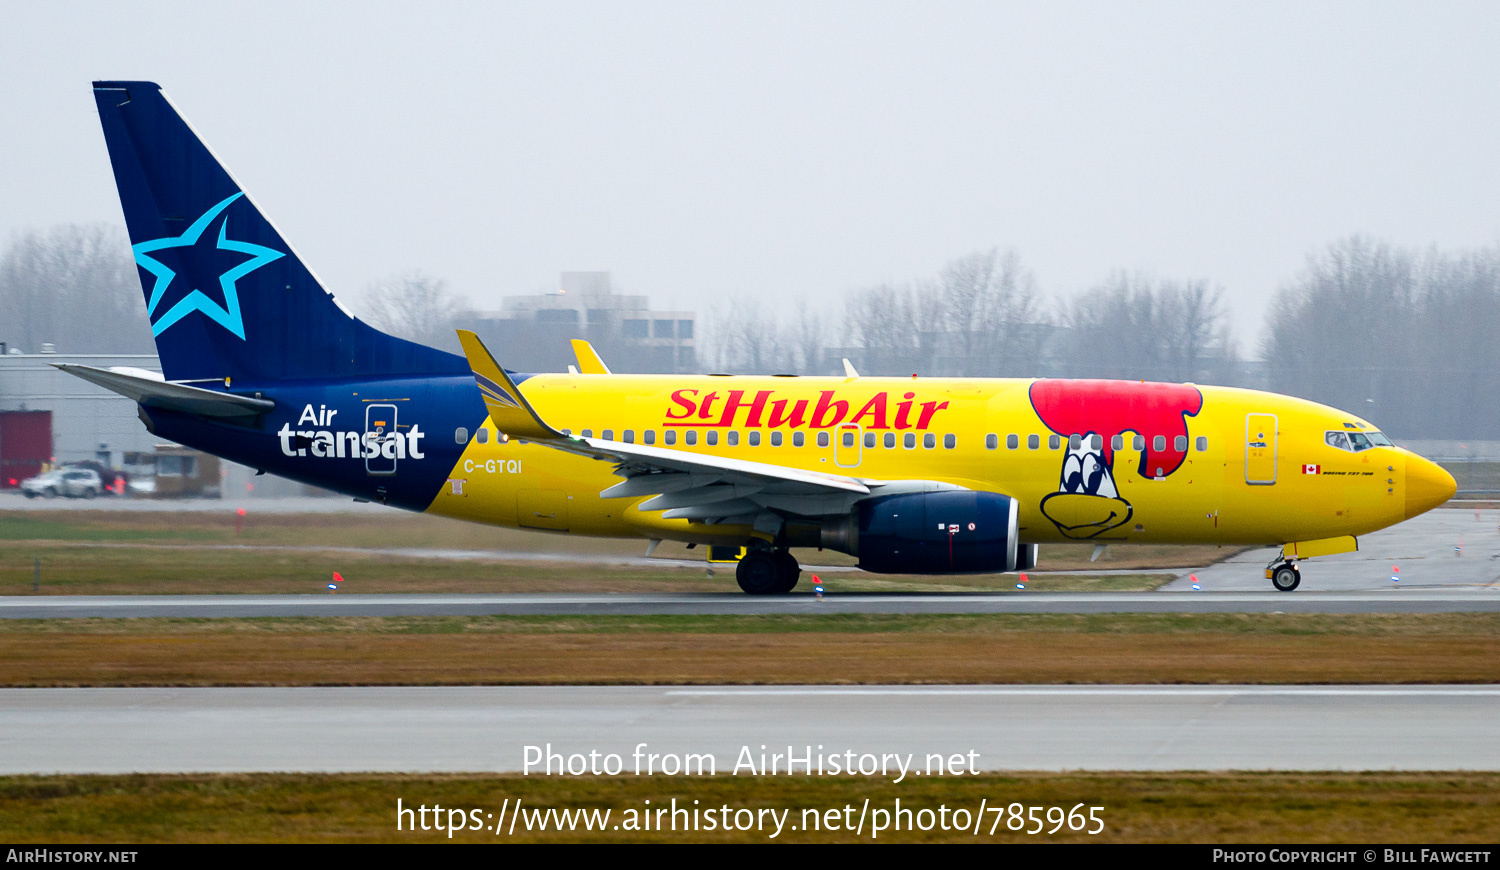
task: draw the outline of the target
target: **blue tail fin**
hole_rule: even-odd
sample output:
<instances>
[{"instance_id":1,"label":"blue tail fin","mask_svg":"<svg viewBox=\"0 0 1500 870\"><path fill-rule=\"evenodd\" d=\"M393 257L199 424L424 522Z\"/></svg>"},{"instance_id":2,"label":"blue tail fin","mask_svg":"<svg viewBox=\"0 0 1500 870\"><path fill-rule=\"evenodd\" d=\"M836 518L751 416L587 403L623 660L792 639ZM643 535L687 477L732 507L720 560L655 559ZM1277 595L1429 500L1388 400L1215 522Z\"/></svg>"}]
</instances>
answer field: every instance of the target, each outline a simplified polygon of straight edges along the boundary
<instances>
[{"instance_id":1,"label":"blue tail fin","mask_svg":"<svg viewBox=\"0 0 1500 870\"><path fill-rule=\"evenodd\" d=\"M356 319L326 290L199 139L154 82L94 82L94 92L164 374L170 380L233 380L254 383L290 379L470 373L464 358L388 335Z\"/></svg>"}]
</instances>

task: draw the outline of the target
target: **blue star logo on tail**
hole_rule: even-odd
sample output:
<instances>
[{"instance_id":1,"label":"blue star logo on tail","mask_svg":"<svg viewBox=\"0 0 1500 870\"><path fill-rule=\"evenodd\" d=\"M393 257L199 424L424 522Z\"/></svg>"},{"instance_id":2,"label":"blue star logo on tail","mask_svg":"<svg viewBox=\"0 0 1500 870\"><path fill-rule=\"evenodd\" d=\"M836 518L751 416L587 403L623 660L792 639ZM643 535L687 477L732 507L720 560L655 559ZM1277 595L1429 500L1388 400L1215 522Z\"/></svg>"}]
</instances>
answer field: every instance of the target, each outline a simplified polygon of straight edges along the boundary
<instances>
[{"instance_id":1,"label":"blue star logo on tail","mask_svg":"<svg viewBox=\"0 0 1500 870\"><path fill-rule=\"evenodd\" d=\"M284 256L284 252L251 243L227 238L227 216L220 218L228 207L244 194L239 192L226 198L205 212L181 235L142 242L131 247L138 265L156 277L148 301L148 314L152 320L153 335L157 336L194 311L199 311L241 339L246 339L236 286L239 279ZM186 276L177 281L179 273L150 254L171 249L187 249L179 252L179 268L183 262L193 262L195 272L216 273L223 303L219 304L200 288L187 286L194 282ZM224 256L220 252L251 257L221 272L210 264ZM157 313L170 291L183 294L158 317ZM218 235L204 232L218 219Z\"/></svg>"}]
</instances>

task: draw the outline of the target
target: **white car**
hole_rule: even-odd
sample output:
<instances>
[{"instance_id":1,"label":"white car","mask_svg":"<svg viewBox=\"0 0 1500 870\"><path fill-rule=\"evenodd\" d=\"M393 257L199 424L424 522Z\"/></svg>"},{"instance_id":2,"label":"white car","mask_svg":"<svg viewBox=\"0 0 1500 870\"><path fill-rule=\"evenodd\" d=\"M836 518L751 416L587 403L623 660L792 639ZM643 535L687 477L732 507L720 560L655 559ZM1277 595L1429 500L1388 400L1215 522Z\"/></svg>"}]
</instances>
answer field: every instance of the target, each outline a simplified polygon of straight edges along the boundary
<instances>
[{"instance_id":1,"label":"white car","mask_svg":"<svg viewBox=\"0 0 1500 870\"><path fill-rule=\"evenodd\" d=\"M62 468L22 481L21 489L28 498L40 496L50 498L58 496L77 497L91 499L103 493L103 484L97 472L90 469L70 468Z\"/></svg>"}]
</instances>

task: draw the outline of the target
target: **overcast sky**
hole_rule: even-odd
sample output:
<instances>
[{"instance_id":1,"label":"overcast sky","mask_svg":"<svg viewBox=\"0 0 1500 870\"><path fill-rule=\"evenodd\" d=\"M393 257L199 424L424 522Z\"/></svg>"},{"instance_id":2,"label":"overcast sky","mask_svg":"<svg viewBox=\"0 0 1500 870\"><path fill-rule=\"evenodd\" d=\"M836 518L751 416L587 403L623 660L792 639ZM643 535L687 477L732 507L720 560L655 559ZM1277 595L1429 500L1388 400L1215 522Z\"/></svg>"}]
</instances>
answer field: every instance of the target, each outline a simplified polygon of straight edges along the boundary
<instances>
[{"instance_id":1,"label":"overcast sky","mask_svg":"<svg viewBox=\"0 0 1500 870\"><path fill-rule=\"evenodd\" d=\"M650 294L658 307L708 308L719 295L750 294L769 302L836 298L848 289L933 276L947 259L994 246L1015 248L1048 295L1068 296L1123 268L1171 278L1208 278L1228 291L1248 351L1257 344L1264 303L1314 250L1356 231L1408 246L1471 247L1500 241L1500 5L1492 3L715 3L44 3L3 0L0 33L0 235L61 222L122 221L89 83L100 78L156 80L333 291L346 296L397 270L426 269L486 308L507 294L552 290L560 270L609 269L624 290Z\"/></svg>"}]
</instances>

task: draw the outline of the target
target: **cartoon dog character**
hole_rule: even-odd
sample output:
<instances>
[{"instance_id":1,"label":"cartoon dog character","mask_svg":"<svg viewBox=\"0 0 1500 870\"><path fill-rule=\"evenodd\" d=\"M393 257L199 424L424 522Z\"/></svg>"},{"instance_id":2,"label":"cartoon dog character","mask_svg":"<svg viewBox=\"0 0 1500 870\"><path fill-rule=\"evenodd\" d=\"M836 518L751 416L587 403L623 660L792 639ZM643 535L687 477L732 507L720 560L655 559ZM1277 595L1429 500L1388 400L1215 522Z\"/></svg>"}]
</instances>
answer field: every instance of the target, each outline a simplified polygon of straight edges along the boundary
<instances>
[{"instance_id":1,"label":"cartoon dog character","mask_svg":"<svg viewBox=\"0 0 1500 870\"><path fill-rule=\"evenodd\" d=\"M1134 513L1131 503L1120 495L1114 473L1114 438L1129 433L1144 437L1146 447L1140 452L1140 476L1163 479L1178 469L1186 459L1187 449L1178 450L1178 436L1187 436L1187 418L1201 411L1202 395L1194 386L1174 384L1093 380L1040 380L1032 383L1029 395L1040 420L1053 432L1065 438L1081 435L1078 446L1071 446L1063 458L1058 489L1043 498L1038 508L1067 538L1092 539L1128 523Z\"/></svg>"}]
</instances>

